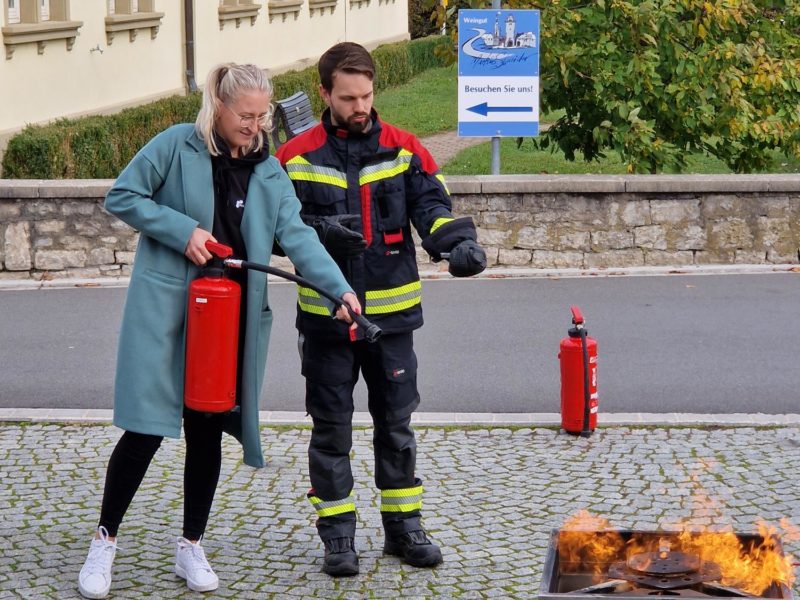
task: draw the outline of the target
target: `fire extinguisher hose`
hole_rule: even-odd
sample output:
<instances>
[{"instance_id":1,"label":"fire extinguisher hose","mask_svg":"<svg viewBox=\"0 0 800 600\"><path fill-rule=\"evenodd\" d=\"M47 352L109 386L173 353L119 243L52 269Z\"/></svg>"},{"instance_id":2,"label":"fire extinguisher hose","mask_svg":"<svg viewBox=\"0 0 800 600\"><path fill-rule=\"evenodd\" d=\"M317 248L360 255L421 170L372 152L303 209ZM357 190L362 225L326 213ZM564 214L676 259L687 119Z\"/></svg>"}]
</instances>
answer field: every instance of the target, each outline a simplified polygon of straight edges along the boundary
<instances>
[{"instance_id":1,"label":"fire extinguisher hose","mask_svg":"<svg viewBox=\"0 0 800 600\"><path fill-rule=\"evenodd\" d=\"M341 298L337 298L334 294L318 286L304 278L280 269L257 263L231 258L225 258L223 262L227 266L231 268L242 269L251 269L274 275L294 282L312 289L332 302L338 307L343 306L362 330L365 338L368 342L373 343L377 341L382 335L382 330L376 325L360 314L355 313Z\"/></svg>"},{"instance_id":2,"label":"fire extinguisher hose","mask_svg":"<svg viewBox=\"0 0 800 600\"><path fill-rule=\"evenodd\" d=\"M580 327L579 331L581 343L583 363L584 395L584 410L583 429L581 432L581 437L589 437L592 432L590 428L590 420L591 400L589 374L589 363L587 339L587 333L585 327Z\"/></svg>"}]
</instances>

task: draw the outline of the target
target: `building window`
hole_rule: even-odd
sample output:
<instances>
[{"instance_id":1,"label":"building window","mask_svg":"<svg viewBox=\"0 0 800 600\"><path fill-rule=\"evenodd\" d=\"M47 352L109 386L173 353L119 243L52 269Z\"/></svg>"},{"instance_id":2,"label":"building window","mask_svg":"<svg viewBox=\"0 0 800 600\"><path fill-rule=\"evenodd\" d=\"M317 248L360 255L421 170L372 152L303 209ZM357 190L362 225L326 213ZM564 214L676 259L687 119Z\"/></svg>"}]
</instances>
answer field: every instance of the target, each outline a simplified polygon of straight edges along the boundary
<instances>
[{"instance_id":1,"label":"building window","mask_svg":"<svg viewBox=\"0 0 800 600\"><path fill-rule=\"evenodd\" d=\"M151 39L155 39L158 33L164 13L155 11L155 0L108 0L108 15L106 19L106 26L107 44L111 45L116 34L125 31L129 33L129 39L132 43L136 38L139 29L149 29Z\"/></svg>"},{"instance_id":2,"label":"building window","mask_svg":"<svg viewBox=\"0 0 800 600\"><path fill-rule=\"evenodd\" d=\"M7 23L11 24L20 23L19 0L7 0Z\"/></svg>"},{"instance_id":3,"label":"building window","mask_svg":"<svg viewBox=\"0 0 800 600\"><path fill-rule=\"evenodd\" d=\"M254 2L246 0L220 0L218 10L218 14L220 29L223 29L226 22L234 21L236 28L239 28L243 19L249 19L252 27L255 23L261 6Z\"/></svg>"},{"instance_id":4,"label":"building window","mask_svg":"<svg viewBox=\"0 0 800 600\"><path fill-rule=\"evenodd\" d=\"M0 30L6 50L6 59L12 59L16 46L35 43L39 54L43 54L47 43L56 40L65 40L67 50L72 50L79 30L83 23L79 21L72 21L69 17L70 0L5 0L7 18L7 25Z\"/></svg>"},{"instance_id":5,"label":"building window","mask_svg":"<svg viewBox=\"0 0 800 600\"><path fill-rule=\"evenodd\" d=\"M312 18L314 15L315 11L319 11L320 15L324 15L326 8L330 8L330 12L332 15L334 11L338 4L338 0L309 0L309 13Z\"/></svg>"},{"instance_id":6,"label":"building window","mask_svg":"<svg viewBox=\"0 0 800 600\"><path fill-rule=\"evenodd\" d=\"M141 12L154 12L154 0L108 0L108 15L119 14L135 14Z\"/></svg>"}]
</instances>

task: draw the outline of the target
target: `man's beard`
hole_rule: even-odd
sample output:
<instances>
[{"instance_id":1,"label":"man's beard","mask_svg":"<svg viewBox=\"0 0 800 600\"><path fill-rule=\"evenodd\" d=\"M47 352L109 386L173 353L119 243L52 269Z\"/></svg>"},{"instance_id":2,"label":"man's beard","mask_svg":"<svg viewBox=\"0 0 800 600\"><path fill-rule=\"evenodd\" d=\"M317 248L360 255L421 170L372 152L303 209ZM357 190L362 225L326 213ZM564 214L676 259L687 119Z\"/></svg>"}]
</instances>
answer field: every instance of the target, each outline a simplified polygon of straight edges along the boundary
<instances>
[{"instance_id":1,"label":"man's beard","mask_svg":"<svg viewBox=\"0 0 800 600\"><path fill-rule=\"evenodd\" d=\"M351 133L364 133L371 127L372 122L369 114L365 113L355 114L346 119L332 109L331 110L332 121L333 120L337 126L346 128ZM365 116L365 120L359 123L354 121L353 118Z\"/></svg>"}]
</instances>

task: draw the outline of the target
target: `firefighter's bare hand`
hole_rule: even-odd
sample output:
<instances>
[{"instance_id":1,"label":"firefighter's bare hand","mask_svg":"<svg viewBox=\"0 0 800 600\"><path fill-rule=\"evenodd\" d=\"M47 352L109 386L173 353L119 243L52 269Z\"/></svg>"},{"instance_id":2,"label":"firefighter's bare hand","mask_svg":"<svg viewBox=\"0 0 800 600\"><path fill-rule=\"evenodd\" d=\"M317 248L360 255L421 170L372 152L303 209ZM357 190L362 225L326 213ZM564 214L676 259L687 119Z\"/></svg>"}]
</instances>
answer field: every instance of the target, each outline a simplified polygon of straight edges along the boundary
<instances>
[{"instance_id":1,"label":"firefighter's bare hand","mask_svg":"<svg viewBox=\"0 0 800 600\"><path fill-rule=\"evenodd\" d=\"M347 292L342 296L342 300L347 304L354 313L361 314L362 311L360 303L356 295L351 292ZM348 310L344 306L340 306L336 312L335 318L352 324L350 329L356 329L357 325L353 320Z\"/></svg>"},{"instance_id":2,"label":"firefighter's bare hand","mask_svg":"<svg viewBox=\"0 0 800 600\"><path fill-rule=\"evenodd\" d=\"M198 227L193 231L184 253L186 257L196 265L201 266L205 265L207 261L212 258L212 254L206 249L205 245L206 241L210 241L217 242L216 238L209 232Z\"/></svg>"}]
</instances>

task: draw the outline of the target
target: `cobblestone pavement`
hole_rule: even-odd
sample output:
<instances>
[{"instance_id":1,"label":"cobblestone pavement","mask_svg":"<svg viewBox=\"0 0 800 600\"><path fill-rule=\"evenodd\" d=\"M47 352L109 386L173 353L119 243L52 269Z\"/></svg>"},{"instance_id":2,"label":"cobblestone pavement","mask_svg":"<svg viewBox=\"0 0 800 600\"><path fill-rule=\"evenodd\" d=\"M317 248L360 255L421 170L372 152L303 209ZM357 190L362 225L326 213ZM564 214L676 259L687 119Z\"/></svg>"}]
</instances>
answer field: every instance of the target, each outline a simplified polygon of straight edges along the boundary
<instances>
[{"instance_id":1,"label":"cobblestone pavement","mask_svg":"<svg viewBox=\"0 0 800 600\"><path fill-rule=\"evenodd\" d=\"M383 555L378 496L372 482L371 429L356 429L353 451L359 521L357 544L361 558L360 576L334 580L320 572L322 553L307 500L306 452L309 428L268 426L262 435L269 466L258 471L241 465L238 444L226 437L221 482L204 545L221 582L218 591L204 595L190 592L172 572L175 535L181 531L183 440L165 440L121 528L111 597L213 598L536 598L549 532L578 510L587 509L621 528L674 528L676 523L707 525L732 524L737 531L754 532L757 519L800 524L800 427L614 427L598 429L590 439L576 438L548 428L454 428L418 427L419 474L425 482L424 521L431 535L443 548L445 563L435 570L417 570ZM0 423L0 598L77 598L76 581L98 513L105 467L120 431L109 425ZM800 555L800 537L783 523L784 550Z\"/></svg>"},{"instance_id":2,"label":"cobblestone pavement","mask_svg":"<svg viewBox=\"0 0 800 600\"><path fill-rule=\"evenodd\" d=\"M456 156L460 151L479 144L488 142L492 138L459 137L456 131L449 131L425 137L420 140L423 145L431 154L439 167L441 167Z\"/></svg>"}]
</instances>

